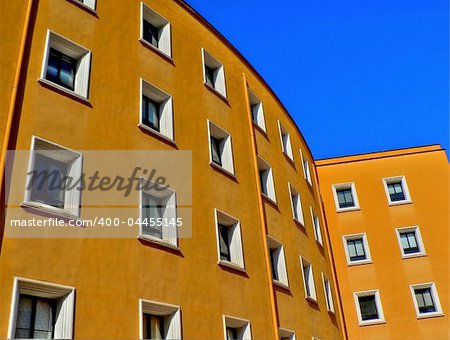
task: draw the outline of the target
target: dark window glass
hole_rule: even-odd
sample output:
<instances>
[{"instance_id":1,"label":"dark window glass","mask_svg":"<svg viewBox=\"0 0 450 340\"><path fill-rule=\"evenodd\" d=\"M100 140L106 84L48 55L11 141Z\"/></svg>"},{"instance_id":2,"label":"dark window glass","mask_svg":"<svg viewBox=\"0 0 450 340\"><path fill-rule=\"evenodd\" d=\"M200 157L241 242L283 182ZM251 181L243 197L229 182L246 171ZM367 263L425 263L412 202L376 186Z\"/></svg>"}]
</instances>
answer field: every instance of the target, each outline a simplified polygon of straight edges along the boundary
<instances>
[{"instance_id":1,"label":"dark window glass","mask_svg":"<svg viewBox=\"0 0 450 340\"><path fill-rule=\"evenodd\" d=\"M152 45L156 47L158 47L159 43L159 29L147 21L144 20L143 27L143 36L144 40L148 42Z\"/></svg>"},{"instance_id":2,"label":"dark window glass","mask_svg":"<svg viewBox=\"0 0 450 340\"><path fill-rule=\"evenodd\" d=\"M305 288L307 296L311 297L310 277L311 273L311 269L310 265L303 265L303 269Z\"/></svg>"},{"instance_id":3,"label":"dark window glass","mask_svg":"<svg viewBox=\"0 0 450 340\"><path fill-rule=\"evenodd\" d=\"M230 251L229 234L229 227L225 226L225 225L220 224L218 225L219 237L220 258L222 260L231 261Z\"/></svg>"},{"instance_id":4,"label":"dark window glass","mask_svg":"<svg viewBox=\"0 0 450 340\"><path fill-rule=\"evenodd\" d=\"M424 288L422 289L415 289L415 294L420 314L421 313L425 313L436 312L436 309L434 301L432 295L431 288Z\"/></svg>"},{"instance_id":5,"label":"dark window glass","mask_svg":"<svg viewBox=\"0 0 450 340\"><path fill-rule=\"evenodd\" d=\"M19 298L18 313L17 311L16 325L15 338L22 338L49 339L53 338L54 334L56 304L55 300L21 294Z\"/></svg>"},{"instance_id":6,"label":"dark window glass","mask_svg":"<svg viewBox=\"0 0 450 340\"><path fill-rule=\"evenodd\" d=\"M279 276L277 267L278 259L278 251L280 251L276 248L271 248L273 249L269 249L270 254L271 266L272 271L273 279L278 280L279 280Z\"/></svg>"},{"instance_id":7,"label":"dark window glass","mask_svg":"<svg viewBox=\"0 0 450 340\"><path fill-rule=\"evenodd\" d=\"M154 315L145 313L144 315L143 313L143 331L144 339L163 339L165 338L164 329L164 316L158 315Z\"/></svg>"},{"instance_id":8,"label":"dark window glass","mask_svg":"<svg viewBox=\"0 0 450 340\"><path fill-rule=\"evenodd\" d=\"M66 55L53 48L50 48L47 67L46 79L66 88L74 91L76 69L78 61L77 60Z\"/></svg>"},{"instance_id":9,"label":"dark window glass","mask_svg":"<svg viewBox=\"0 0 450 340\"><path fill-rule=\"evenodd\" d=\"M259 105L258 103L256 104L250 105L250 109L252 114L252 120L256 123L258 123L258 113Z\"/></svg>"},{"instance_id":10,"label":"dark window glass","mask_svg":"<svg viewBox=\"0 0 450 340\"><path fill-rule=\"evenodd\" d=\"M163 238L162 231L162 226L155 222L157 218L163 218L165 208L166 208L161 199L154 197L150 194L144 193L143 196L143 203L142 210L143 208L142 217L143 218L142 225L142 233L145 235L149 235L161 239Z\"/></svg>"},{"instance_id":11,"label":"dark window glass","mask_svg":"<svg viewBox=\"0 0 450 340\"><path fill-rule=\"evenodd\" d=\"M263 194L268 195L267 184L267 179L268 175L267 174L267 170L259 170L259 172L261 187L262 193L265 193Z\"/></svg>"},{"instance_id":12,"label":"dark window glass","mask_svg":"<svg viewBox=\"0 0 450 340\"><path fill-rule=\"evenodd\" d=\"M358 297L360 308L361 313L361 317L363 321L378 319L379 319L379 317L375 299L375 295L372 295L368 296L362 296Z\"/></svg>"},{"instance_id":13,"label":"dark window glass","mask_svg":"<svg viewBox=\"0 0 450 340\"><path fill-rule=\"evenodd\" d=\"M142 120L143 124L159 132L160 130L160 103L157 102L144 95L142 98Z\"/></svg>"},{"instance_id":14,"label":"dark window glass","mask_svg":"<svg viewBox=\"0 0 450 340\"><path fill-rule=\"evenodd\" d=\"M354 202L351 188L346 188L348 189L339 189L335 191L337 191L338 203L340 208L354 207L355 206Z\"/></svg>"},{"instance_id":15,"label":"dark window glass","mask_svg":"<svg viewBox=\"0 0 450 340\"><path fill-rule=\"evenodd\" d=\"M401 182L397 182L393 183L387 183L389 195L392 202L405 200L406 199L405 196Z\"/></svg>"},{"instance_id":16,"label":"dark window glass","mask_svg":"<svg viewBox=\"0 0 450 340\"><path fill-rule=\"evenodd\" d=\"M205 65L205 72L206 84L211 85L209 86L215 87L216 69L212 68L207 65Z\"/></svg>"},{"instance_id":17,"label":"dark window glass","mask_svg":"<svg viewBox=\"0 0 450 340\"><path fill-rule=\"evenodd\" d=\"M229 340L237 340L238 338L237 334L237 330L236 328L226 327L226 339Z\"/></svg>"},{"instance_id":18,"label":"dark window glass","mask_svg":"<svg viewBox=\"0 0 450 340\"><path fill-rule=\"evenodd\" d=\"M417 242L416 235L414 231L410 231L412 232L408 232L402 233L400 234L401 242L404 253L407 254L415 253L419 252L419 247Z\"/></svg>"},{"instance_id":19,"label":"dark window glass","mask_svg":"<svg viewBox=\"0 0 450 340\"><path fill-rule=\"evenodd\" d=\"M210 137L211 145L211 151L212 161L217 164L221 166L222 166L221 151L221 143L222 141L212 136Z\"/></svg>"},{"instance_id":20,"label":"dark window glass","mask_svg":"<svg viewBox=\"0 0 450 340\"><path fill-rule=\"evenodd\" d=\"M364 246L362 237L358 239L347 240L348 253L350 258L350 261L355 261L364 260L367 258L365 252Z\"/></svg>"}]
</instances>

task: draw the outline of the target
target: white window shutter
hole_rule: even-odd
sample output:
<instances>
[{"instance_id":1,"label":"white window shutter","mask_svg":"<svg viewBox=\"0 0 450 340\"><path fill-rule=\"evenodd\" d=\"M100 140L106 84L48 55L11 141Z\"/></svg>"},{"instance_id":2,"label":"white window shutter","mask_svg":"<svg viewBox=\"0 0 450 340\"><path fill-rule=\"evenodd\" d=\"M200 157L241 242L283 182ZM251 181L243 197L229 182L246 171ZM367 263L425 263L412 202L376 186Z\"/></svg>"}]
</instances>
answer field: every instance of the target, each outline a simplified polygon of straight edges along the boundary
<instances>
[{"instance_id":1,"label":"white window shutter","mask_svg":"<svg viewBox=\"0 0 450 340\"><path fill-rule=\"evenodd\" d=\"M282 247L280 247L277 255L277 268L279 279L279 281L287 285L288 285L288 281L287 274L285 258L284 252L284 248Z\"/></svg>"},{"instance_id":2,"label":"white window shutter","mask_svg":"<svg viewBox=\"0 0 450 340\"><path fill-rule=\"evenodd\" d=\"M181 314L180 309L177 309L170 317L169 321L170 320L166 330L166 339L181 339Z\"/></svg>"},{"instance_id":3,"label":"white window shutter","mask_svg":"<svg viewBox=\"0 0 450 340\"><path fill-rule=\"evenodd\" d=\"M165 101L161 106L161 110L160 127L161 133L167 137L173 140L173 108L172 97L171 97Z\"/></svg>"},{"instance_id":4,"label":"white window shutter","mask_svg":"<svg viewBox=\"0 0 450 340\"><path fill-rule=\"evenodd\" d=\"M270 167L267 172L267 187L268 195L271 199L275 201L275 193L273 177L272 170Z\"/></svg>"},{"instance_id":5,"label":"white window shutter","mask_svg":"<svg viewBox=\"0 0 450 340\"><path fill-rule=\"evenodd\" d=\"M303 224L304 224L304 219L302 206L300 194L298 194L294 197L296 197L296 206L295 208L297 211L298 220Z\"/></svg>"},{"instance_id":6,"label":"white window shutter","mask_svg":"<svg viewBox=\"0 0 450 340\"><path fill-rule=\"evenodd\" d=\"M286 140L285 142L286 154L287 154L289 158L293 160L293 154L291 144L290 138L288 134L287 134L284 136Z\"/></svg>"},{"instance_id":7,"label":"white window shutter","mask_svg":"<svg viewBox=\"0 0 450 340\"><path fill-rule=\"evenodd\" d=\"M88 98L89 80L91 57L92 53L89 52L83 56L82 56L77 67L75 78L75 92L79 94L84 97Z\"/></svg>"},{"instance_id":8,"label":"white window shutter","mask_svg":"<svg viewBox=\"0 0 450 340\"><path fill-rule=\"evenodd\" d=\"M74 309L75 291L71 291L68 295L58 300L57 307L54 335L55 339L72 339L73 335L73 329Z\"/></svg>"},{"instance_id":9,"label":"white window shutter","mask_svg":"<svg viewBox=\"0 0 450 340\"><path fill-rule=\"evenodd\" d=\"M95 1L97 0L85 0L83 1L85 5L95 10Z\"/></svg>"},{"instance_id":10,"label":"white window shutter","mask_svg":"<svg viewBox=\"0 0 450 340\"><path fill-rule=\"evenodd\" d=\"M243 340L251 340L251 332L250 325L248 322L247 325L242 328L242 330L241 334L238 334L238 337Z\"/></svg>"},{"instance_id":11,"label":"white window shutter","mask_svg":"<svg viewBox=\"0 0 450 340\"><path fill-rule=\"evenodd\" d=\"M171 29L170 24L165 24L161 29L160 39L159 44L159 49L163 52L170 57L171 57Z\"/></svg>"},{"instance_id":12,"label":"white window shutter","mask_svg":"<svg viewBox=\"0 0 450 340\"><path fill-rule=\"evenodd\" d=\"M162 231L163 233L163 239L169 242L174 245L178 245L177 234L177 228L176 221L177 217L176 208L176 194L174 191L166 201L166 206L164 210L163 219L163 223L168 223L163 225Z\"/></svg>"},{"instance_id":13,"label":"white window shutter","mask_svg":"<svg viewBox=\"0 0 450 340\"><path fill-rule=\"evenodd\" d=\"M81 188L82 160L82 156L79 156L70 164L68 174L70 181L65 183L69 186L66 189L65 201L65 205L64 209L67 209L70 213L79 217L80 203L81 189L79 191L78 188ZM78 182L78 184L74 184Z\"/></svg>"},{"instance_id":14,"label":"white window shutter","mask_svg":"<svg viewBox=\"0 0 450 340\"><path fill-rule=\"evenodd\" d=\"M244 267L244 263L242 245L242 239L241 235L240 224L238 223L233 226L229 228L230 249L231 257L231 261L236 264L243 268Z\"/></svg>"},{"instance_id":15,"label":"white window shutter","mask_svg":"<svg viewBox=\"0 0 450 340\"><path fill-rule=\"evenodd\" d=\"M228 171L232 173L234 173L234 169L232 153L231 137L227 136L223 141L221 146L222 150L221 149L222 166Z\"/></svg>"},{"instance_id":16,"label":"white window shutter","mask_svg":"<svg viewBox=\"0 0 450 340\"><path fill-rule=\"evenodd\" d=\"M224 67L222 66L220 66L216 72L217 72L216 76L215 89L225 97L227 96L226 91L225 80Z\"/></svg>"},{"instance_id":17,"label":"white window shutter","mask_svg":"<svg viewBox=\"0 0 450 340\"><path fill-rule=\"evenodd\" d=\"M265 131L266 131L265 121L264 116L263 108L263 104L261 102L256 105L255 110L257 111L256 114L256 121L259 126Z\"/></svg>"}]
</instances>

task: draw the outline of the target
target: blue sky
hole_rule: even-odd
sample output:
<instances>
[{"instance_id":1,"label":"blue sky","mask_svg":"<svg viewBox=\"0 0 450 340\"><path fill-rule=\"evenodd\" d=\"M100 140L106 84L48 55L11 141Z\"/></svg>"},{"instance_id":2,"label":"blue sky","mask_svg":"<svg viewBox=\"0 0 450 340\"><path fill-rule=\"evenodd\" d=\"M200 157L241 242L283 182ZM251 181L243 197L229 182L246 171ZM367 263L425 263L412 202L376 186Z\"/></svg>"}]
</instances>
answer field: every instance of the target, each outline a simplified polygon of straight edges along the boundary
<instances>
[{"instance_id":1,"label":"blue sky","mask_svg":"<svg viewBox=\"0 0 450 340\"><path fill-rule=\"evenodd\" d=\"M275 91L294 118L304 135L315 157L320 158L438 143L449 151L449 17L448 0L279 0L186 0L189 4L215 26L251 63Z\"/></svg>"}]
</instances>

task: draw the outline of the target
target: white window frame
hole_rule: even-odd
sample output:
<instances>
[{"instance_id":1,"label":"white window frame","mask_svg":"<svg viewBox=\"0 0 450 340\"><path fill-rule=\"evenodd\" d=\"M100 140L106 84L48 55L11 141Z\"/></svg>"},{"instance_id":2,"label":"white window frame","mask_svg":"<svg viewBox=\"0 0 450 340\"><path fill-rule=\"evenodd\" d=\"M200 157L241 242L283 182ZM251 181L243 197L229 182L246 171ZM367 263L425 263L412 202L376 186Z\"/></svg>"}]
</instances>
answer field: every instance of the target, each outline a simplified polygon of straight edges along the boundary
<instances>
[{"instance_id":1,"label":"white window frame","mask_svg":"<svg viewBox=\"0 0 450 340\"><path fill-rule=\"evenodd\" d=\"M139 213L140 222L139 227L139 234L138 238L166 246L171 248L178 249L178 228L176 224L177 222L177 202L176 191L170 188L167 188L162 191L157 191L154 189L155 183L151 182L146 182L144 178L140 178L141 186L145 184L152 187L151 191L144 188L140 190ZM162 225L162 239L143 233L143 225L142 223L145 217L143 210L144 201L143 196L147 194L159 198L167 198L163 219L168 218L168 225ZM172 219L174 219L176 225L172 225Z\"/></svg>"},{"instance_id":2,"label":"white window frame","mask_svg":"<svg viewBox=\"0 0 450 340\"><path fill-rule=\"evenodd\" d=\"M141 2L140 32L140 37L139 39L142 43L167 57L172 58L171 33L171 26L170 22L154 10L147 5ZM144 20L159 29L158 30L159 39L157 47L152 44L144 39L143 33L144 25Z\"/></svg>"},{"instance_id":3,"label":"white window frame","mask_svg":"<svg viewBox=\"0 0 450 340\"><path fill-rule=\"evenodd\" d=\"M80 216L81 194L81 188L78 186L65 192L64 208L63 209L40 202L31 201L31 189L27 190L32 177L31 173L34 169L35 161L35 156L37 152L42 153L46 156L55 160L64 162L68 164L68 175L73 179L71 186L81 178L82 174L83 158L81 153L33 135L32 138L28 167L24 200L22 206L35 208L49 212L54 213L70 218L77 218Z\"/></svg>"},{"instance_id":4,"label":"white window frame","mask_svg":"<svg viewBox=\"0 0 450 340\"><path fill-rule=\"evenodd\" d=\"M95 13L96 11L96 0L68 0L71 2L81 6L86 9Z\"/></svg>"},{"instance_id":5,"label":"white window frame","mask_svg":"<svg viewBox=\"0 0 450 340\"><path fill-rule=\"evenodd\" d=\"M91 66L92 52L84 47L50 30L47 30L46 40L40 78L37 81L55 88L61 91L84 101L88 101L89 97L90 72ZM77 60L78 61L76 69L74 84L74 90L69 89L54 82L46 78L50 48L53 48L66 55Z\"/></svg>"},{"instance_id":6,"label":"white window frame","mask_svg":"<svg viewBox=\"0 0 450 340\"><path fill-rule=\"evenodd\" d=\"M224 67L222 63L210 53L206 49L202 48L202 64L203 76L204 84L222 96L222 97L227 98L227 93L225 73ZM207 84L205 66L215 69L215 77L213 86Z\"/></svg>"},{"instance_id":7,"label":"white window frame","mask_svg":"<svg viewBox=\"0 0 450 340\"><path fill-rule=\"evenodd\" d=\"M138 126L153 134L166 140L174 144L174 126L173 97L142 78L140 78L139 118L139 122ZM142 118L143 102L143 97L144 95L160 104L160 132L145 124L144 123Z\"/></svg>"},{"instance_id":8,"label":"white window frame","mask_svg":"<svg viewBox=\"0 0 450 340\"><path fill-rule=\"evenodd\" d=\"M258 98L252 90L248 89L248 93L249 99L250 109L252 117L252 122L265 133L266 133L266 126L265 122L264 109L262 101Z\"/></svg>"},{"instance_id":9,"label":"white window frame","mask_svg":"<svg viewBox=\"0 0 450 340\"><path fill-rule=\"evenodd\" d=\"M310 301L317 303L317 293L315 284L313 268L312 263L304 258L305 257L300 256L300 262L303 281L304 286L305 298ZM308 277L306 277L305 271L304 267L307 266L310 268ZM306 283L308 279L308 284L310 288L310 294L307 293L306 285Z\"/></svg>"},{"instance_id":10,"label":"white window frame","mask_svg":"<svg viewBox=\"0 0 450 340\"><path fill-rule=\"evenodd\" d=\"M148 314L164 316L164 328L165 338L170 339L181 339L182 337L181 309L180 306L163 303L160 302L142 299L139 299L139 339L144 339L143 328L143 314ZM166 322L166 318L167 318L169 322Z\"/></svg>"},{"instance_id":11,"label":"white window frame","mask_svg":"<svg viewBox=\"0 0 450 340\"><path fill-rule=\"evenodd\" d=\"M208 119L207 122L208 135L209 155L210 160L209 164L220 169L233 176L235 175L234 168L234 160L232 143L232 139L230 134L216 124L212 122ZM220 156L222 165L216 164L212 159L212 155L211 136L218 139L221 139L220 148Z\"/></svg>"},{"instance_id":12,"label":"white window frame","mask_svg":"<svg viewBox=\"0 0 450 340\"><path fill-rule=\"evenodd\" d=\"M332 190L335 203L336 211L339 212L352 211L356 210L360 210L360 207L355 184L354 182L348 182L346 183L333 184L332 186ZM354 205L353 207L348 207L340 208L338 200L337 191L341 189L351 189Z\"/></svg>"},{"instance_id":13,"label":"white window frame","mask_svg":"<svg viewBox=\"0 0 450 340\"><path fill-rule=\"evenodd\" d=\"M372 325L381 324L385 323L384 314L381 301L379 290L375 289L376 290L371 290L355 292L353 293L356 310L359 324L359 326L365 326ZM378 314L378 319L370 320L362 320L361 312L358 297L371 296L375 296L375 301Z\"/></svg>"},{"instance_id":14,"label":"white window frame","mask_svg":"<svg viewBox=\"0 0 450 340\"><path fill-rule=\"evenodd\" d=\"M239 318L232 316L227 315L223 315L223 324L224 336L224 340L227 340L226 329L227 327L236 328L238 329L238 335L237 333L238 339L236 340L250 340L252 339L251 330L251 326L250 321L245 319Z\"/></svg>"},{"instance_id":15,"label":"white window frame","mask_svg":"<svg viewBox=\"0 0 450 340\"><path fill-rule=\"evenodd\" d=\"M334 305L334 301L332 292L331 281L327 278L323 272L321 273L324 292L326 303L327 311L334 314L335 312Z\"/></svg>"},{"instance_id":16,"label":"white window frame","mask_svg":"<svg viewBox=\"0 0 450 340\"><path fill-rule=\"evenodd\" d=\"M266 198L275 203L277 202L276 199L275 185L274 180L272 167L264 160L261 157L257 156L258 170L258 176L262 170L263 172L264 170L264 178L266 182L267 194L265 193L264 192L263 188L261 186L261 194Z\"/></svg>"},{"instance_id":17,"label":"white window frame","mask_svg":"<svg viewBox=\"0 0 450 340\"><path fill-rule=\"evenodd\" d=\"M402 175L402 176L387 177L382 179L383 184L385 191L389 207L390 206L392 206L406 204L412 203L411 195L410 194L406 179L406 177ZM391 200L388 189L388 184L392 183L396 183L394 182L401 182L402 189L405 197L405 199L400 201L391 201Z\"/></svg>"},{"instance_id":18,"label":"white window frame","mask_svg":"<svg viewBox=\"0 0 450 340\"><path fill-rule=\"evenodd\" d=\"M311 172L310 164L307 158L303 156L303 153L301 149L300 148L300 153L302 164L303 172L305 181L309 184L308 185L312 186L313 184Z\"/></svg>"},{"instance_id":19,"label":"white window frame","mask_svg":"<svg viewBox=\"0 0 450 340\"><path fill-rule=\"evenodd\" d=\"M286 128L282 125L280 121L278 120L279 133L280 137L281 147L282 151L285 155L287 157L293 162L294 162L294 158L290 136Z\"/></svg>"},{"instance_id":20,"label":"white window frame","mask_svg":"<svg viewBox=\"0 0 450 340\"><path fill-rule=\"evenodd\" d=\"M75 306L75 288L73 287L35 280L18 277L14 277L14 282L13 287L8 330L8 339L15 339L16 323L20 294L25 294L38 297L54 299L57 300L57 307L56 320L54 328L55 339L72 339L73 337Z\"/></svg>"},{"instance_id":21,"label":"white window frame","mask_svg":"<svg viewBox=\"0 0 450 340\"><path fill-rule=\"evenodd\" d=\"M303 211L300 193L289 183L288 184L288 188L290 197L292 212L293 219L296 223L301 225L303 227L305 226ZM296 216L297 213L298 219Z\"/></svg>"},{"instance_id":22,"label":"white window frame","mask_svg":"<svg viewBox=\"0 0 450 340\"><path fill-rule=\"evenodd\" d=\"M343 235L342 237L348 266L353 266L358 265L369 264L373 262L371 256L368 240L367 235L366 233L356 233L358 234L353 234ZM349 251L348 252L347 240L352 240L359 239L361 238L363 242L364 251L366 255L366 259L363 260L351 261Z\"/></svg>"},{"instance_id":23,"label":"white window frame","mask_svg":"<svg viewBox=\"0 0 450 340\"><path fill-rule=\"evenodd\" d=\"M237 269L241 270L245 270L245 266L243 246L242 237L242 232L239 220L232 216L221 211L217 209L214 209L215 214L215 218L216 240L217 244L218 264L222 264ZM231 261L222 260L220 257L220 243L218 227L219 223L223 225L228 227L229 231L228 232L230 255Z\"/></svg>"},{"instance_id":24,"label":"white window frame","mask_svg":"<svg viewBox=\"0 0 450 340\"><path fill-rule=\"evenodd\" d=\"M417 318L419 319L437 317L444 315L442 308L437 291L435 282L429 282L427 283L423 283L410 285L410 289L412 296L414 306ZM415 294L415 289L423 289L426 288L431 288L432 297L435 304L436 310L435 312L424 313L420 313L418 306L417 300Z\"/></svg>"},{"instance_id":25,"label":"white window frame","mask_svg":"<svg viewBox=\"0 0 450 340\"><path fill-rule=\"evenodd\" d=\"M319 216L314 213L312 206L310 206L311 219L314 232L315 239L318 244L323 247L323 240L322 233L320 225L320 220Z\"/></svg>"},{"instance_id":26,"label":"white window frame","mask_svg":"<svg viewBox=\"0 0 450 340\"><path fill-rule=\"evenodd\" d=\"M273 283L282 287L287 288L289 287L288 273L286 260L285 256L284 247L282 243L270 236L267 236L267 240L269 251L275 248L276 252L276 263L272 264L271 254L269 253L270 260L272 265L276 266L277 269L278 279L273 278Z\"/></svg>"},{"instance_id":27,"label":"white window frame","mask_svg":"<svg viewBox=\"0 0 450 340\"><path fill-rule=\"evenodd\" d=\"M412 226L408 227L404 227L398 228L395 229L398 242L402 258L407 259L405 258L410 258L426 256L426 252L420 231L420 230L419 226ZM407 232L414 232L416 240L419 250L417 253L406 254L404 251L403 246L401 240L401 234Z\"/></svg>"},{"instance_id":28,"label":"white window frame","mask_svg":"<svg viewBox=\"0 0 450 340\"><path fill-rule=\"evenodd\" d=\"M292 330L287 329L285 328L279 327L279 339L281 340L283 339L296 340L295 332Z\"/></svg>"}]
</instances>

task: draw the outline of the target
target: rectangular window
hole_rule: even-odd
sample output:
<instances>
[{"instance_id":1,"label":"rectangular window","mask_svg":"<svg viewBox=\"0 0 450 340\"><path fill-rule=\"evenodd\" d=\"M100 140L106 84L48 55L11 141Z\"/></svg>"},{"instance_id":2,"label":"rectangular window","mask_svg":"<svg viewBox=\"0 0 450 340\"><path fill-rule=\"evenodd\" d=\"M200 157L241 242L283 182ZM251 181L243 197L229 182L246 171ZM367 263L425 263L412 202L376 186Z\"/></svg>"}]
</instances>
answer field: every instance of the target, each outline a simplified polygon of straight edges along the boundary
<instances>
[{"instance_id":1,"label":"rectangular window","mask_svg":"<svg viewBox=\"0 0 450 340\"><path fill-rule=\"evenodd\" d=\"M300 153L302 162L304 177L307 183L312 186L312 179L310 170L310 166L306 156L304 156L302 151L300 148Z\"/></svg>"},{"instance_id":2,"label":"rectangular window","mask_svg":"<svg viewBox=\"0 0 450 340\"><path fill-rule=\"evenodd\" d=\"M289 184L288 185L289 191L291 199L291 203L293 215L293 219L297 222L303 226L304 226L304 218L302 209L301 198L299 192L293 187Z\"/></svg>"},{"instance_id":3,"label":"rectangular window","mask_svg":"<svg viewBox=\"0 0 450 340\"><path fill-rule=\"evenodd\" d=\"M223 316L224 320L224 331L226 340L251 340L251 332L250 321L242 319L229 316Z\"/></svg>"},{"instance_id":4,"label":"rectangular window","mask_svg":"<svg viewBox=\"0 0 450 340\"><path fill-rule=\"evenodd\" d=\"M232 150L232 142L230 134L215 124L208 120L208 132L209 136L210 156L210 163L217 166L222 169L231 174L234 175L234 166Z\"/></svg>"},{"instance_id":5,"label":"rectangular window","mask_svg":"<svg viewBox=\"0 0 450 340\"><path fill-rule=\"evenodd\" d=\"M56 301L52 299L42 298L34 296L20 294L19 301L18 312L16 322L16 329L15 338L38 339L36 338L53 339L54 327L55 319Z\"/></svg>"},{"instance_id":6,"label":"rectangular window","mask_svg":"<svg viewBox=\"0 0 450 340\"><path fill-rule=\"evenodd\" d=\"M282 340L294 340L296 339L295 334L295 332L291 330L285 329L280 327L279 330L279 339Z\"/></svg>"},{"instance_id":7,"label":"rectangular window","mask_svg":"<svg viewBox=\"0 0 450 340\"><path fill-rule=\"evenodd\" d=\"M181 313L180 308L181 307L162 303L140 299L140 321L141 325L140 330L140 339L181 339Z\"/></svg>"},{"instance_id":8,"label":"rectangular window","mask_svg":"<svg viewBox=\"0 0 450 340\"><path fill-rule=\"evenodd\" d=\"M169 21L164 18L152 9L143 3L141 3L141 34L140 41L146 45L162 53L170 58L171 56L171 26Z\"/></svg>"},{"instance_id":9,"label":"rectangular window","mask_svg":"<svg viewBox=\"0 0 450 340\"><path fill-rule=\"evenodd\" d=\"M141 80L141 110L139 120L139 126L150 132L173 142L174 138L173 129L173 100L171 96L159 89L142 79Z\"/></svg>"},{"instance_id":10,"label":"rectangular window","mask_svg":"<svg viewBox=\"0 0 450 340\"><path fill-rule=\"evenodd\" d=\"M239 221L233 217L220 211L215 208L215 213L217 236L219 263L222 264L231 264L240 268L244 269L244 260L243 251L241 230Z\"/></svg>"},{"instance_id":11,"label":"rectangular window","mask_svg":"<svg viewBox=\"0 0 450 340\"><path fill-rule=\"evenodd\" d=\"M205 84L216 91L221 95L226 98L227 96L225 80L225 74L223 65L215 58L208 52L204 49L202 49L203 64L204 82Z\"/></svg>"},{"instance_id":12,"label":"rectangular window","mask_svg":"<svg viewBox=\"0 0 450 340\"><path fill-rule=\"evenodd\" d=\"M331 285L330 281L325 277L323 273L322 274L322 278L325 296L327 308L328 311L334 313L334 306L332 294Z\"/></svg>"},{"instance_id":13,"label":"rectangular window","mask_svg":"<svg viewBox=\"0 0 450 340\"><path fill-rule=\"evenodd\" d=\"M425 318L439 316L443 315L441 306L437 292L436 288L435 283L425 283L423 284L417 284L411 286L411 292L413 296L413 300L416 312L418 318Z\"/></svg>"},{"instance_id":14,"label":"rectangular window","mask_svg":"<svg viewBox=\"0 0 450 340\"><path fill-rule=\"evenodd\" d=\"M344 235L343 237L345 250L347 257L347 261L348 265L366 264L372 262L371 260L369 248L367 240L367 237L365 233L360 234Z\"/></svg>"},{"instance_id":15,"label":"rectangular window","mask_svg":"<svg viewBox=\"0 0 450 340\"><path fill-rule=\"evenodd\" d=\"M314 212L312 208L313 207L310 207L310 211L312 220L315 238L318 243L323 246L322 234L321 232L319 218Z\"/></svg>"},{"instance_id":16,"label":"rectangular window","mask_svg":"<svg viewBox=\"0 0 450 340\"><path fill-rule=\"evenodd\" d=\"M394 205L408 203L412 203L411 198L406 181L405 176L398 176L396 177L383 178L383 183L386 193L389 205Z\"/></svg>"},{"instance_id":17,"label":"rectangular window","mask_svg":"<svg viewBox=\"0 0 450 340\"><path fill-rule=\"evenodd\" d=\"M262 131L266 132L265 120L264 115L264 111L263 104L255 94L249 89L248 90L249 101L251 114L252 116L252 120Z\"/></svg>"},{"instance_id":18,"label":"rectangular window","mask_svg":"<svg viewBox=\"0 0 450 340\"><path fill-rule=\"evenodd\" d=\"M422 256L426 255L425 249L423 243L420 232L419 227L416 226L414 227L397 228L396 231L402 256L404 258Z\"/></svg>"},{"instance_id":19,"label":"rectangular window","mask_svg":"<svg viewBox=\"0 0 450 340\"><path fill-rule=\"evenodd\" d=\"M83 99L88 99L89 84L91 60L91 52L87 49L53 32L49 31L47 33L46 45L42 70L41 75L40 82L47 84L74 95Z\"/></svg>"},{"instance_id":20,"label":"rectangular window","mask_svg":"<svg viewBox=\"0 0 450 340\"><path fill-rule=\"evenodd\" d=\"M281 286L289 287L287 272L285 257L283 245L279 242L268 236L268 244L270 259L271 260L272 274L274 282L283 285Z\"/></svg>"},{"instance_id":21,"label":"rectangular window","mask_svg":"<svg viewBox=\"0 0 450 340\"><path fill-rule=\"evenodd\" d=\"M274 202L276 202L275 190L274 186L274 182L273 178L272 169L269 164L259 157L258 158L258 167L261 186L261 189L264 196L265 196Z\"/></svg>"},{"instance_id":22,"label":"rectangular window","mask_svg":"<svg viewBox=\"0 0 450 340\"><path fill-rule=\"evenodd\" d=\"M366 325L384 323L384 317L382 309L381 302L378 290L371 291L367 291L359 292L354 293L355 303L357 308L357 312L360 325Z\"/></svg>"},{"instance_id":23,"label":"rectangular window","mask_svg":"<svg viewBox=\"0 0 450 340\"><path fill-rule=\"evenodd\" d=\"M344 188L342 189L337 189L336 191L338 199L339 207L342 208L354 207L355 206L353 198L352 191L350 188Z\"/></svg>"},{"instance_id":24,"label":"rectangular window","mask_svg":"<svg viewBox=\"0 0 450 340\"><path fill-rule=\"evenodd\" d=\"M305 291L305 297L314 301L317 301L317 297L316 292L314 279L312 266L310 262L301 257L300 260L301 264Z\"/></svg>"},{"instance_id":25,"label":"rectangular window","mask_svg":"<svg viewBox=\"0 0 450 340\"><path fill-rule=\"evenodd\" d=\"M333 194L335 202L336 210L340 212L352 210L359 210L359 204L356 192L355 183L341 183L339 184L333 184L332 186Z\"/></svg>"},{"instance_id":26,"label":"rectangular window","mask_svg":"<svg viewBox=\"0 0 450 340\"><path fill-rule=\"evenodd\" d=\"M279 120L278 122L279 130L281 142L282 150L285 155L292 161L294 161L291 143L289 134L288 132L280 122ZM309 172L309 167L308 170Z\"/></svg>"}]
</instances>

